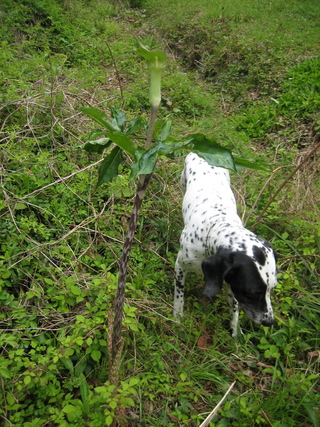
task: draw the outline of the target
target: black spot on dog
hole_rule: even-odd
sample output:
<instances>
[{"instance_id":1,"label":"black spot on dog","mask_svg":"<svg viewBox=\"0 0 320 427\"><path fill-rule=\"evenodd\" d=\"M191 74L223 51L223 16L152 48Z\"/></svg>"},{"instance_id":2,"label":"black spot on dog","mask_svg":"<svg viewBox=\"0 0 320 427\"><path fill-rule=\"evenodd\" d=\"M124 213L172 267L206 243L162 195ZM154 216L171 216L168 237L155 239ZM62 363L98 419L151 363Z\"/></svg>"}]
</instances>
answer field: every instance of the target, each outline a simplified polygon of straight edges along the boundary
<instances>
[{"instance_id":1,"label":"black spot on dog","mask_svg":"<svg viewBox=\"0 0 320 427\"><path fill-rule=\"evenodd\" d=\"M252 247L253 255L254 259L262 266L264 266L266 262L266 257L264 251L260 248L256 246L254 246Z\"/></svg>"}]
</instances>

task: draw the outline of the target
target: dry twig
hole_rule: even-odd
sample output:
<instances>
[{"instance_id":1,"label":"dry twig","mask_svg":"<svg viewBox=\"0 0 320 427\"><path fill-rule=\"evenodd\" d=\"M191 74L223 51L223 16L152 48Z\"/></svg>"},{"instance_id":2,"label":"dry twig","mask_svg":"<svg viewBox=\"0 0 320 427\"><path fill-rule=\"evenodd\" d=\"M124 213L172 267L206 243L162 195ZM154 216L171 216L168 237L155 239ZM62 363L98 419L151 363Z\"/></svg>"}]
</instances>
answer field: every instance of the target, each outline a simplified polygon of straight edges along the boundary
<instances>
[{"instance_id":1,"label":"dry twig","mask_svg":"<svg viewBox=\"0 0 320 427\"><path fill-rule=\"evenodd\" d=\"M233 382L225 394L216 406L203 422L201 424L199 427L204 427L208 426L210 422L216 414L219 409L222 405L224 401L228 395L231 391L235 384L235 382Z\"/></svg>"}]
</instances>

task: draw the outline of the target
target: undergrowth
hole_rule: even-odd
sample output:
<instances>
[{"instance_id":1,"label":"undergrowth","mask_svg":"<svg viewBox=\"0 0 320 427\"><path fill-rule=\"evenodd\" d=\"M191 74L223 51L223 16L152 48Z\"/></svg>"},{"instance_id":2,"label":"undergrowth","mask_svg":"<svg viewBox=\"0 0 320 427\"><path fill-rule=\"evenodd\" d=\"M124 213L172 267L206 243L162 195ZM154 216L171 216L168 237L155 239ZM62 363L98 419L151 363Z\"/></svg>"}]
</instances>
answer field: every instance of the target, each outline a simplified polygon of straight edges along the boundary
<instances>
[{"instance_id":1,"label":"undergrowth","mask_svg":"<svg viewBox=\"0 0 320 427\"><path fill-rule=\"evenodd\" d=\"M182 10L179 2L129 2L136 9L120 8L113 2L34 1L4 2L0 5L1 63L0 79L1 97L0 301L0 419L3 426L89 426L114 425L143 426L199 426L224 395L231 383L236 382L210 426L319 426L319 327L319 156L317 151L298 171L267 209L255 232L271 241L278 254L279 283L273 295L276 324L270 328L256 326L241 314L242 338L233 341L228 330L228 309L223 293L210 303L202 295L202 277L194 277L189 281L184 321L179 325L172 319L173 269L182 225L179 180L184 158L160 159L140 219L131 257L123 327L125 337L120 386L116 392L109 382L108 333L117 280L118 264L134 194L129 182L129 167L124 163L117 180L96 190L96 170L102 158L81 149L93 125L78 110L84 106L96 106L107 111L110 104L145 116L148 96L144 65L135 58L134 37L159 35L159 40L198 72L187 70L172 59L164 78L162 116L174 119L174 133L205 132L228 144L233 151L270 161L273 171L261 172L243 170L231 176L241 216L249 228L285 178L319 142L319 111L318 58L313 58L312 39L318 7L311 1L309 9L293 1L277 7L279 30L283 24L287 29L279 47L279 33L272 37L277 22L272 18L269 30L264 27L267 6L250 0L232 13L230 2L213 11L209 2L201 2L201 20L187 22L194 3L185 1L185 19L178 21ZM166 14L174 7L178 11L168 27ZM295 46L288 42L290 30L294 27ZM212 27L215 31L216 43L211 45ZM192 56L200 47L206 54ZM273 2L268 13L274 17ZM260 39L250 43L254 33ZM201 44L194 38L201 34ZM272 69L280 55L282 60Z\"/></svg>"}]
</instances>

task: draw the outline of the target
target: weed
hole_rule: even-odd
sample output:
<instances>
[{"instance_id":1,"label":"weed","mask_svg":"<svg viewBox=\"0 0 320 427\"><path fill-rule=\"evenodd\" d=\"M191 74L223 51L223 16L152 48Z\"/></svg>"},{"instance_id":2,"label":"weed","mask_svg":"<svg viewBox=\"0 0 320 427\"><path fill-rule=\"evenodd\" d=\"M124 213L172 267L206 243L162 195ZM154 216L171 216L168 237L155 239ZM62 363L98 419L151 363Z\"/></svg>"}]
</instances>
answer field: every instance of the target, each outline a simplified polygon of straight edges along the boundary
<instances>
[{"instance_id":1,"label":"weed","mask_svg":"<svg viewBox=\"0 0 320 427\"><path fill-rule=\"evenodd\" d=\"M171 316L173 267L182 225L179 180L183 160L177 152L167 159L160 156L133 245L123 323L124 347L121 368L122 382L116 394L109 380L108 339L110 308L114 301L118 267L133 191L129 181L129 167L126 162L121 166L119 179L95 193L96 170L102 162L100 153L87 153L80 149L93 126L78 110L88 105L108 112L110 104L122 109L121 86L128 121L140 114L145 119L148 98L144 64L135 60L134 37L161 36L162 44L170 47L171 58L163 83L164 102L160 108L159 118L174 121L173 137L202 132L241 155L275 163L274 173L243 170L233 173L232 179L239 207L250 228L282 182L315 146L318 130L317 44L319 7L315 0L265 3L250 2L213 2L143 1L146 11L117 8L120 2L96 1L65 1L15 2L4 0L0 3L1 64L0 78L1 96L0 299L1 303L0 322L0 415L3 426L84 425L126 425L199 426L236 380L236 384L209 425L271 425L275 426L319 425L319 229L318 151L304 164L270 205L258 225L258 232L272 242L279 255L279 284L273 295L276 323L271 329L259 327L243 317L243 339L232 340L227 329L228 307L222 294L210 303L201 296L202 277L191 277L186 300L186 316L178 326ZM106 42L111 49L119 74L116 70Z\"/></svg>"}]
</instances>

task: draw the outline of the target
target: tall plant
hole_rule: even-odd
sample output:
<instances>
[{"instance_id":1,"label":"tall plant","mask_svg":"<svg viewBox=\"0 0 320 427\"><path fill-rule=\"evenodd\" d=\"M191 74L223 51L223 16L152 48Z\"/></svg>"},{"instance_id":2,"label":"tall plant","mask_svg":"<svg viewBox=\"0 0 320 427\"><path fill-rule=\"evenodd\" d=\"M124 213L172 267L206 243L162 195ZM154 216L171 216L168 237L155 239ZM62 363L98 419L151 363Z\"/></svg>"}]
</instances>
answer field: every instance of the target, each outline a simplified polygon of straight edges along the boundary
<instances>
[{"instance_id":1,"label":"tall plant","mask_svg":"<svg viewBox=\"0 0 320 427\"><path fill-rule=\"evenodd\" d=\"M128 264L133 240L143 200L159 156L168 156L179 151L192 151L197 153L212 165L223 167L234 170L241 167L247 166L255 168L262 168L259 164L250 162L233 156L230 150L201 134L192 134L177 140L170 136L172 123L169 119L156 122L157 114L161 99L161 75L167 61L165 53L159 49L151 50L139 43L137 52L148 62L150 75L150 116L148 125L140 116L128 121L124 113L113 107L110 107L111 119L101 110L91 107L82 108L81 111L98 123L103 129L92 131L84 147L89 152L107 153L99 168L97 186L109 182L117 176L120 164L124 162L124 153L132 159L130 181L137 180L137 187L134 204L129 223L128 231L124 243L119 266L119 274L112 331L112 347L109 353L110 371L110 382L117 384L119 377L119 364L123 343L121 335L124 301ZM145 142L144 146L138 143L143 133Z\"/></svg>"}]
</instances>

